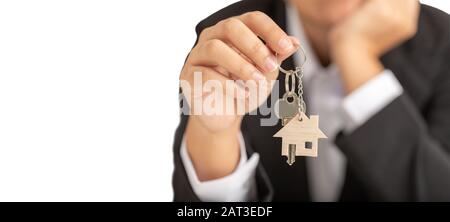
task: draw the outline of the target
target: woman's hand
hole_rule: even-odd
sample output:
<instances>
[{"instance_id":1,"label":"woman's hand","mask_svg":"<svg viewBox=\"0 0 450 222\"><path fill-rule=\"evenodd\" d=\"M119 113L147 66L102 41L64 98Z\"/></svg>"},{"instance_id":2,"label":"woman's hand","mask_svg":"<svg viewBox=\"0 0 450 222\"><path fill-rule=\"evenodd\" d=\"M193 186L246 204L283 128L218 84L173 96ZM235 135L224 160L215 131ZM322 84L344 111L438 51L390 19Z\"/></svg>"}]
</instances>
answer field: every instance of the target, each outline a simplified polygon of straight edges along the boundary
<instances>
[{"instance_id":1,"label":"woman's hand","mask_svg":"<svg viewBox=\"0 0 450 222\"><path fill-rule=\"evenodd\" d=\"M264 102L271 91L273 85L268 85L272 80L276 80L278 75L278 63L290 56L299 48L299 41L287 35L270 17L260 12L250 12L239 16L226 19L209 28L204 29L198 38L198 42L189 55L179 78L184 82L181 87L191 109L191 113L186 133L188 151L201 181L226 176L234 170L239 160L239 148L237 137L243 115L258 107L260 103L248 103L251 99ZM246 86L258 88L259 95L252 94L241 84L237 84L235 80L247 81ZM222 87L218 92L216 87L214 92L206 90L204 86L209 82L219 83ZM235 106L231 111L227 110L226 97L232 100ZM238 112L237 102L242 102L246 105L244 112ZM195 73L200 73L202 86L195 84ZM212 98L215 102L204 104ZM205 105L214 110L205 110ZM274 54L278 53L278 61Z\"/></svg>"},{"instance_id":2,"label":"woman's hand","mask_svg":"<svg viewBox=\"0 0 450 222\"><path fill-rule=\"evenodd\" d=\"M384 69L379 59L382 55L415 35L417 31L419 10L420 6L418 0L367 0L356 12L345 19L330 32L329 39L333 60L340 69L348 94L368 81Z\"/></svg>"}]
</instances>

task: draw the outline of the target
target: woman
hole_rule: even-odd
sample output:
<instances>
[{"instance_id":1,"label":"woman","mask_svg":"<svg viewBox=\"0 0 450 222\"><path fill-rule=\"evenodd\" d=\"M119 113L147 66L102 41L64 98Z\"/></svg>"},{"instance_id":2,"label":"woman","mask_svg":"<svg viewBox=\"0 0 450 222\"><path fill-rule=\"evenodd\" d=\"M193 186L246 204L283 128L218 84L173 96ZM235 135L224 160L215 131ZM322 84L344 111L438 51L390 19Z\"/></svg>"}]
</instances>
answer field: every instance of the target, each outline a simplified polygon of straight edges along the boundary
<instances>
[{"instance_id":1,"label":"woman","mask_svg":"<svg viewBox=\"0 0 450 222\"><path fill-rule=\"evenodd\" d=\"M292 69L302 64L299 57L291 57L301 46L305 49L308 60L304 67L305 98L309 114L320 115L320 126L329 138L319 142L319 156L315 158L298 157L293 166L287 165L280 153L281 140L272 137L282 127L280 122L274 126L260 126L264 115L220 114L206 114L195 110L197 98L207 98L209 94L203 91L200 97L182 87L185 98L194 98L188 102L192 115L182 115L181 122L175 136L174 150L175 164L173 183L176 201L344 201L349 200L382 201L407 201L450 200L450 106L450 71L448 63L450 56L450 20L447 14L413 0L331 0L247 0L231 5L215 13L198 24L196 29L198 38L184 65L179 79L195 87L195 73L200 73L203 82L214 80L222 83L239 80L263 82L280 79L280 86L284 86L284 78L278 74L278 64L282 62L285 69ZM231 88L246 95L246 88L236 84ZM246 103L246 113L255 109ZM286 90L282 88L276 95L282 95ZM231 95L236 101L243 98L236 98L237 93ZM257 82L256 87L264 86Z\"/></svg>"}]
</instances>

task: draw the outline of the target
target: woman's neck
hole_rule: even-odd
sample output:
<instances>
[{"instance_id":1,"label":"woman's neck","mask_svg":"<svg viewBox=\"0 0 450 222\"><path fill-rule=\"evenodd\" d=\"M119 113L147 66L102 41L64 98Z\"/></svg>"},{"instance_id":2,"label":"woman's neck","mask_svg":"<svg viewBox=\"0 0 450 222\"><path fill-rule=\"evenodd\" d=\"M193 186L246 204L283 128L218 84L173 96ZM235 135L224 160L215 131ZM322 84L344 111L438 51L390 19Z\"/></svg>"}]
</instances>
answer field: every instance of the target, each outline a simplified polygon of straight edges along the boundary
<instances>
[{"instance_id":1,"label":"woman's neck","mask_svg":"<svg viewBox=\"0 0 450 222\"><path fill-rule=\"evenodd\" d=\"M323 67L327 67L331 62L330 60L330 56L328 38L329 29L328 28L324 28L314 24L310 21L307 20L309 19L304 18L300 15L303 26L303 27L305 34L309 40L312 48L314 51Z\"/></svg>"}]
</instances>

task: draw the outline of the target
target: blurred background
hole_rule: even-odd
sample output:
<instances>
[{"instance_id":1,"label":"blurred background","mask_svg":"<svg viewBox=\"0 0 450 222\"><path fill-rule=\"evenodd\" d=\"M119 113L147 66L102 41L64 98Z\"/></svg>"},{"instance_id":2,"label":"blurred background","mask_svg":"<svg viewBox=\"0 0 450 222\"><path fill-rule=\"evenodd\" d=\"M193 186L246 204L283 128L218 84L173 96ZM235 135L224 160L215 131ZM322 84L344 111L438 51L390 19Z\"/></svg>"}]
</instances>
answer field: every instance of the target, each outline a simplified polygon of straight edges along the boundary
<instances>
[{"instance_id":1,"label":"blurred background","mask_svg":"<svg viewBox=\"0 0 450 222\"><path fill-rule=\"evenodd\" d=\"M17 0L12 1L0 1L0 201L168 201L172 200L171 175L173 167L172 158L172 138L178 122L178 77L186 56L195 41L194 27L202 19L236 0L152 1L86 0L70 1L52 0L32 1ZM450 13L450 2L446 0L428 0L423 2Z\"/></svg>"}]
</instances>

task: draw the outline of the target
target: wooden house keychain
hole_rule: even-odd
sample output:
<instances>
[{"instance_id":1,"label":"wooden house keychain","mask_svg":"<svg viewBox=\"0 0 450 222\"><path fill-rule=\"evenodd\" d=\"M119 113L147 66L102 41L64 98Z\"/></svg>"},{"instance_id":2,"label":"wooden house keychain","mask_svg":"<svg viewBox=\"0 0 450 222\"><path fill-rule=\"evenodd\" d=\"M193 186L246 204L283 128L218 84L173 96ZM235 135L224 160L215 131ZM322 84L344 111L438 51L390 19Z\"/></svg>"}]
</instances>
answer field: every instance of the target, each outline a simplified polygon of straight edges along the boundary
<instances>
[{"instance_id":1,"label":"wooden house keychain","mask_svg":"<svg viewBox=\"0 0 450 222\"><path fill-rule=\"evenodd\" d=\"M285 74L285 87L286 91L282 98L275 103L275 114L282 122L282 128L272 137L278 137L282 138L282 148L281 152L282 156L287 156L287 164L292 165L295 161L295 156L302 156L317 157L318 153L318 139L327 137L319 128L319 116L315 115L311 115L309 119L306 115L306 105L303 98L303 84L302 80L303 76L303 66L306 61L306 55L302 47L300 47L304 57L303 62L300 67L296 67L295 70L286 70L279 66L280 71ZM297 89L297 93L295 92L296 82L298 82Z\"/></svg>"}]
</instances>

